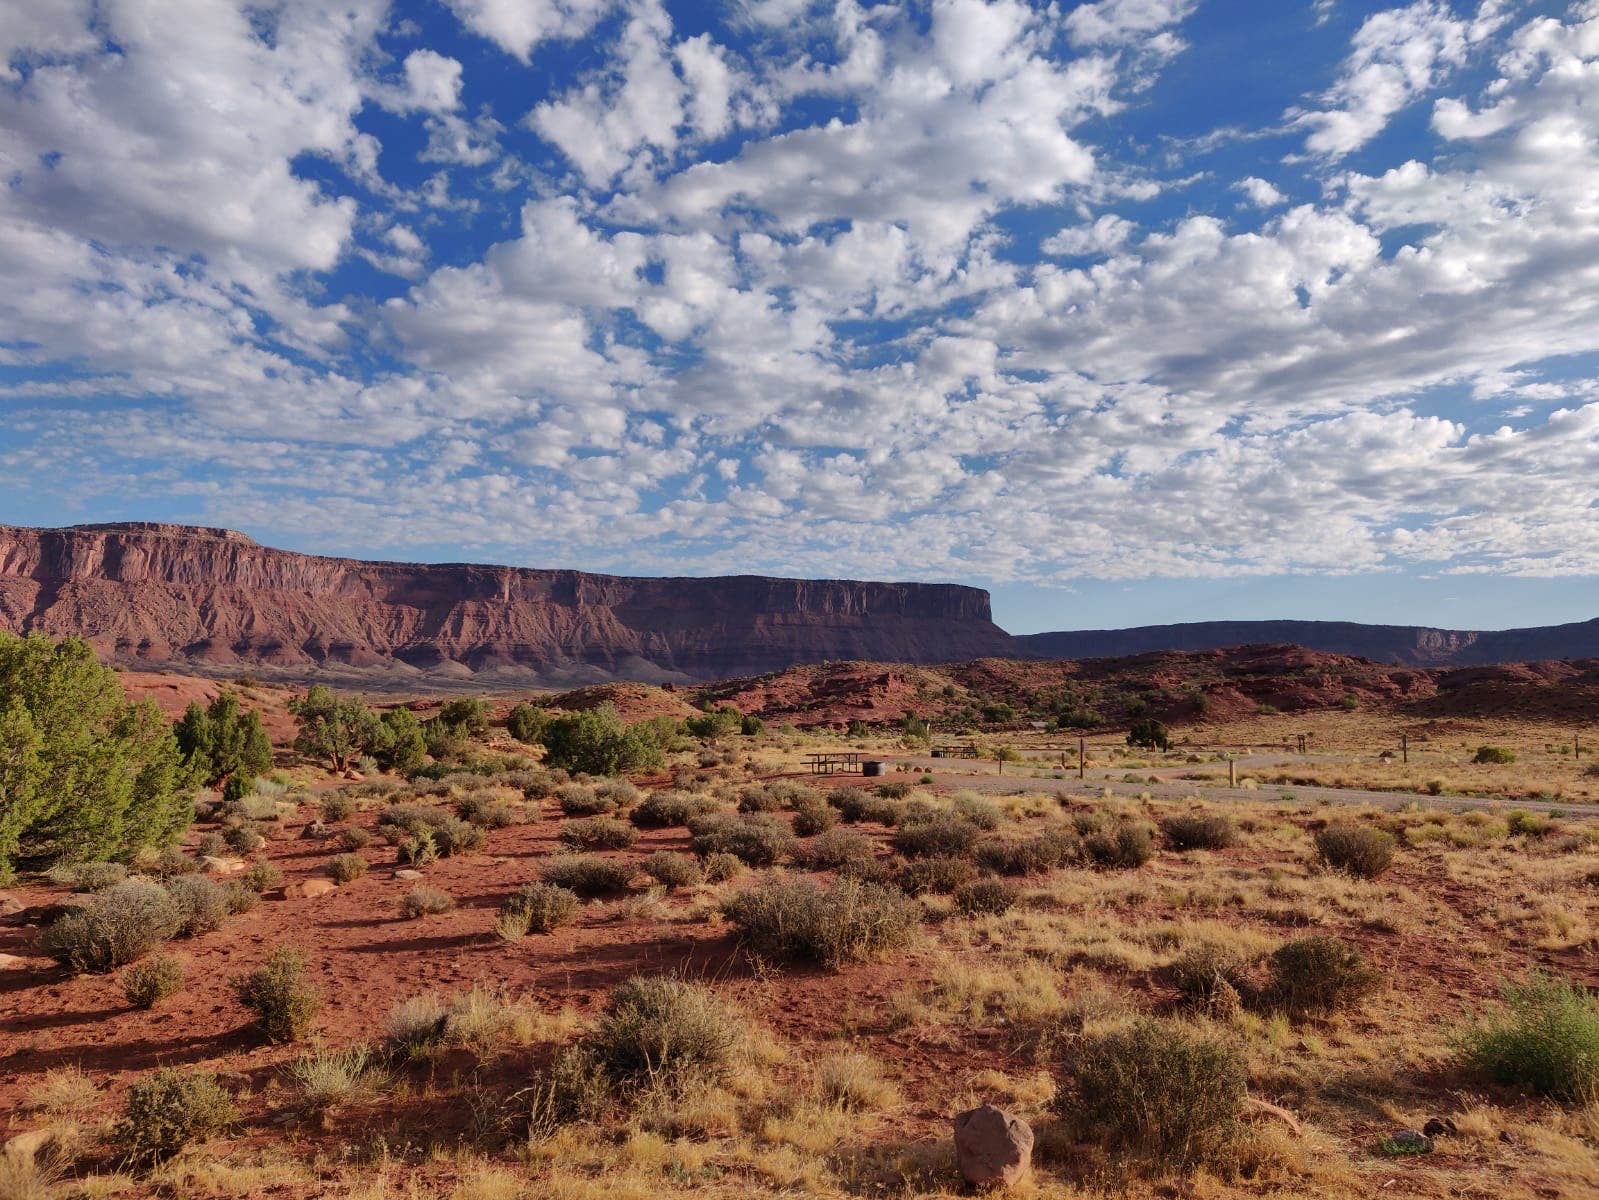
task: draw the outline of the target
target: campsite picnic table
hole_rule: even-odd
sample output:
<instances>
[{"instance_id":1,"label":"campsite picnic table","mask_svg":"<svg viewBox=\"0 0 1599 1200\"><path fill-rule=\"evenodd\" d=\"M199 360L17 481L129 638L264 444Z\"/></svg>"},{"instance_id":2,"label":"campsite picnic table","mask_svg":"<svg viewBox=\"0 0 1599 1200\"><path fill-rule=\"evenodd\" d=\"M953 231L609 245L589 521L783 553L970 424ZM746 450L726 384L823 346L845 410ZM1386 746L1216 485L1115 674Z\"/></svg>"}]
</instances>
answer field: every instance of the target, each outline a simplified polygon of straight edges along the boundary
<instances>
[{"instance_id":1,"label":"campsite picnic table","mask_svg":"<svg viewBox=\"0 0 1599 1200\"><path fill-rule=\"evenodd\" d=\"M840 772L856 772L860 770L860 755L856 752L813 752L806 757L811 774L825 774L829 775Z\"/></svg>"}]
</instances>

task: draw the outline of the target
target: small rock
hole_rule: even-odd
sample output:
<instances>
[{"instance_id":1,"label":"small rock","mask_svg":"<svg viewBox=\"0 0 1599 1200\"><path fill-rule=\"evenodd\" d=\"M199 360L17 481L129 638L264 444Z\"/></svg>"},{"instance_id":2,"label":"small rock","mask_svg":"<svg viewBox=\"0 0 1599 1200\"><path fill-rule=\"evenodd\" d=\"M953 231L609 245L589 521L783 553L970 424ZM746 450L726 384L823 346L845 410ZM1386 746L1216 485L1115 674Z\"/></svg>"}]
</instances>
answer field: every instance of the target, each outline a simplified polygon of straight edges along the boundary
<instances>
[{"instance_id":1,"label":"small rock","mask_svg":"<svg viewBox=\"0 0 1599 1200\"><path fill-rule=\"evenodd\" d=\"M220 874L231 874L245 870L243 859L229 858L208 855L201 858L201 863L204 870Z\"/></svg>"},{"instance_id":2,"label":"small rock","mask_svg":"<svg viewBox=\"0 0 1599 1200\"><path fill-rule=\"evenodd\" d=\"M353 768L345 770L344 777L347 781L359 782L363 782L365 778L364 774Z\"/></svg>"},{"instance_id":3,"label":"small rock","mask_svg":"<svg viewBox=\"0 0 1599 1200\"><path fill-rule=\"evenodd\" d=\"M331 834L328 828L322 821L313 821L304 826L300 834L301 839L308 840L321 840L326 838Z\"/></svg>"},{"instance_id":4,"label":"small rock","mask_svg":"<svg viewBox=\"0 0 1599 1200\"><path fill-rule=\"evenodd\" d=\"M1389 1154L1401 1155L1430 1153L1433 1147L1431 1139L1422 1132L1414 1130L1398 1130L1388 1136L1381 1145L1382 1152Z\"/></svg>"},{"instance_id":5,"label":"small rock","mask_svg":"<svg viewBox=\"0 0 1599 1200\"><path fill-rule=\"evenodd\" d=\"M960 1113L954 1119L954 1137L957 1159L964 1178L975 1186L1009 1186L1026 1176L1029 1171L1034 1140L1033 1132L1026 1122L991 1104Z\"/></svg>"},{"instance_id":6,"label":"small rock","mask_svg":"<svg viewBox=\"0 0 1599 1200\"><path fill-rule=\"evenodd\" d=\"M19 971L31 969L32 965L29 960L17 955L6 953L0 953L0 971Z\"/></svg>"},{"instance_id":7,"label":"small rock","mask_svg":"<svg viewBox=\"0 0 1599 1200\"><path fill-rule=\"evenodd\" d=\"M31 1162L36 1160L56 1143L57 1137L55 1131L48 1129L37 1129L18 1134L6 1140L3 1149L4 1156L25 1162Z\"/></svg>"},{"instance_id":8,"label":"small rock","mask_svg":"<svg viewBox=\"0 0 1599 1200\"><path fill-rule=\"evenodd\" d=\"M1277 1105L1254 1097L1245 1097L1245 1116L1250 1116L1267 1118L1281 1123L1296 1135L1302 1133L1302 1127L1298 1118L1288 1110Z\"/></svg>"},{"instance_id":9,"label":"small rock","mask_svg":"<svg viewBox=\"0 0 1599 1200\"><path fill-rule=\"evenodd\" d=\"M293 887L292 894L306 898L314 898L328 894L337 890L337 886L332 880L317 878L312 878L304 881Z\"/></svg>"},{"instance_id":10,"label":"small rock","mask_svg":"<svg viewBox=\"0 0 1599 1200\"><path fill-rule=\"evenodd\" d=\"M0 918L7 918L12 917L22 912L24 908L20 901L8 895L0 894Z\"/></svg>"},{"instance_id":11,"label":"small rock","mask_svg":"<svg viewBox=\"0 0 1599 1200\"><path fill-rule=\"evenodd\" d=\"M421 871L411 868L402 868L396 870L393 874L393 878L404 881L414 881L423 879L425 875Z\"/></svg>"},{"instance_id":12,"label":"small rock","mask_svg":"<svg viewBox=\"0 0 1599 1200\"><path fill-rule=\"evenodd\" d=\"M1451 1118L1444 1118L1432 1117L1426 1122L1421 1132L1428 1138L1435 1138L1440 1136L1451 1135L1457 1133L1457 1127Z\"/></svg>"}]
</instances>

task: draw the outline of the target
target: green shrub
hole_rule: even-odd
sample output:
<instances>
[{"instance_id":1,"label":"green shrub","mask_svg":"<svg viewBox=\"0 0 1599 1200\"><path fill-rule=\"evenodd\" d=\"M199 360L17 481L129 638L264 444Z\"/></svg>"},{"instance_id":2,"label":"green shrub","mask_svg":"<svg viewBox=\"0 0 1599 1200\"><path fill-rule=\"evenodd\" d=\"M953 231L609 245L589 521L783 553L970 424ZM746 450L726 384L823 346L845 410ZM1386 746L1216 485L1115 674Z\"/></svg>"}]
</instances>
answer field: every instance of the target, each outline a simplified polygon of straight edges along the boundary
<instances>
[{"instance_id":1,"label":"green shrub","mask_svg":"<svg viewBox=\"0 0 1599 1200\"><path fill-rule=\"evenodd\" d=\"M69 887L73 892L100 893L105 891L128 878L128 869L124 864L115 862L88 862L60 865L52 869L48 874L51 881L61 886Z\"/></svg>"},{"instance_id":2,"label":"green shrub","mask_svg":"<svg viewBox=\"0 0 1599 1200\"><path fill-rule=\"evenodd\" d=\"M355 800L351 795L341 792L333 792L324 797L321 806L323 820L328 823L336 823L349 819L358 810Z\"/></svg>"},{"instance_id":3,"label":"green shrub","mask_svg":"<svg viewBox=\"0 0 1599 1200\"><path fill-rule=\"evenodd\" d=\"M1547 816L1517 809L1506 813L1507 833L1513 836L1524 836L1534 838L1545 837L1559 829L1559 824Z\"/></svg>"},{"instance_id":4,"label":"green shrub","mask_svg":"<svg viewBox=\"0 0 1599 1200\"><path fill-rule=\"evenodd\" d=\"M1143 866L1154 856L1155 851L1152 834L1148 826L1137 822L1120 822L1110 829L1091 834L1082 841L1083 852L1097 865L1113 868L1128 869Z\"/></svg>"},{"instance_id":5,"label":"green shrub","mask_svg":"<svg viewBox=\"0 0 1599 1200\"><path fill-rule=\"evenodd\" d=\"M725 852L713 852L703 857L704 878L711 883L719 883L728 881L738 876L744 869L744 864L736 855Z\"/></svg>"},{"instance_id":6,"label":"green shrub","mask_svg":"<svg viewBox=\"0 0 1599 1200\"><path fill-rule=\"evenodd\" d=\"M436 839L431 830L424 830L419 833L407 836L398 846L398 861L417 868L436 861L440 856Z\"/></svg>"},{"instance_id":7,"label":"green shrub","mask_svg":"<svg viewBox=\"0 0 1599 1200\"><path fill-rule=\"evenodd\" d=\"M865 959L909 942L919 920L919 907L899 890L842 878L825 887L807 879L786 880L770 878L735 895L724 904L723 911L755 953L775 960L808 961L832 967Z\"/></svg>"},{"instance_id":8,"label":"green shrub","mask_svg":"<svg viewBox=\"0 0 1599 1200\"><path fill-rule=\"evenodd\" d=\"M600 1021L582 1044L617 1085L648 1084L675 1089L691 1081L723 1079L730 1072L743 1029L741 1019L706 987L670 977L634 977L615 989Z\"/></svg>"},{"instance_id":9,"label":"green shrub","mask_svg":"<svg viewBox=\"0 0 1599 1200\"><path fill-rule=\"evenodd\" d=\"M41 951L72 971L102 973L134 961L178 933L183 918L175 902L165 889L150 880L128 879L95 897L86 907L58 918L40 933Z\"/></svg>"},{"instance_id":10,"label":"green shrub","mask_svg":"<svg viewBox=\"0 0 1599 1200\"><path fill-rule=\"evenodd\" d=\"M981 835L980 828L963 818L941 815L933 819L903 826L897 830L893 838L894 848L908 858L964 856L970 854Z\"/></svg>"},{"instance_id":11,"label":"green shrub","mask_svg":"<svg viewBox=\"0 0 1599 1200\"><path fill-rule=\"evenodd\" d=\"M718 853L731 853L749 866L767 867L794 853L797 845L791 829L782 819L771 814L746 814L738 816L716 813L696 819L691 826L693 851L702 857Z\"/></svg>"},{"instance_id":12,"label":"green shrub","mask_svg":"<svg viewBox=\"0 0 1599 1200\"><path fill-rule=\"evenodd\" d=\"M176 992L183 983L185 971L182 961L170 954L157 954L129 966L123 973L120 981L125 997L134 1007L146 1010L153 1008L159 1001Z\"/></svg>"},{"instance_id":13,"label":"green shrub","mask_svg":"<svg viewBox=\"0 0 1599 1200\"><path fill-rule=\"evenodd\" d=\"M178 910L180 919L179 933L190 936L219 929L229 913L230 903L227 889L216 881L203 875L177 877L167 884L167 890Z\"/></svg>"},{"instance_id":14,"label":"green shrub","mask_svg":"<svg viewBox=\"0 0 1599 1200\"><path fill-rule=\"evenodd\" d=\"M545 933L570 922L580 906L579 896L575 890L549 882L523 885L502 904L500 913L513 915L512 926L521 928L524 932Z\"/></svg>"},{"instance_id":15,"label":"green shrub","mask_svg":"<svg viewBox=\"0 0 1599 1200\"><path fill-rule=\"evenodd\" d=\"M1599 1003L1591 993L1567 980L1536 974L1526 982L1504 986L1500 1009L1481 1018L1460 1037L1462 1055L1468 1068L1500 1084L1523 1087L1564 1102L1587 1102L1599 1095Z\"/></svg>"},{"instance_id":16,"label":"green shrub","mask_svg":"<svg viewBox=\"0 0 1599 1200\"><path fill-rule=\"evenodd\" d=\"M960 793L955 797L952 808L953 813L986 832L990 832L998 828L1004 815L997 805L975 793Z\"/></svg>"},{"instance_id":17,"label":"green shrub","mask_svg":"<svg viewBox=\"0 0 1599 1200\"><path fill-rule=\"evenodd\" d=\"M1271 975L1265 995L1271 1004L1295 1018L1314 1015L1325 1015L1357 1005L1382 984L1382 974L1369 964L1359 949L1335 937L1313 936L1285 943L1269 957Z\"/></svg>"},{"instance_id":18,"label":"green shrub","mask_svg":"<svg viewBox=\"0 0 1599 1200\"><path fill-rule=\"evenodd\" d=\"M147 875L163 881L183 875L197 873L200 869L200 864L176 846L164 847L152 857L142 857L140 861L141 867Z\"/></svg>"},{"instance_id":19,"label":"green shrub","mask_svg":"<svg viewBox=\"0 0 1599 1200\"><path fill-rule=\"evenodd\" d=\"M974 847L973 858L982 868L999 874L1017 876L1038 873L1081 861L1084 852L1082 844L1073 831L1063 827L1050 828L1028 839L987 838Z\"/></svg>"},{"instance_id":20,"label":"green shrub","mask_svg":"<svg viewBox=\"0 0 1599 1200\"><path fill-rule=\"evenodd\" d=\"M515 824L519 814L511 804L486 794L467 794L456 803L457 816L475 826L486 829L503 829Z\"/></svg>"},{"instance_id":21,"label":"green shrub","mask_svg":"<svg viewBox=\"0 0 1599 1200\"><path fill-rule=\"evenodd\" d=\"M351 882L365 875L369 868L369 863L360 855L352 852L339 855L330 860L327 866L328 873L336 882L343 884Z\"/></svg>"},{"instance_id":22,"label":"green shrub","mask_svg":"<svg viewBox=\"0 0 1599 1200\"><path fill-rule=\"evenodd\" d=\"M716 810L715 802L706 797L675 791L662 791L649 794L631 811L629 818L635 826L646 829L686 826L693 820Z\"/></svg>"},{"instance_id":23,"label":"green shrub","mask_svg":"<svg viewBox=\"0 0 1599 1200\"><path fill-rule=\"evenodd\" d=\"M700 883L704 876L700 864L690 856L675 852L662 850L654 853L645 859L642 865L645 872L669 889L694 886Z\"/></svg>"},{"instance_id":24,"label":"green shrub","mask_svg":"<svg viewBox=\"0 0 1599 1200\"><path fill-rule=\"evenodd\" d=\"M1164 751L1170 748L1170 732L1162 722L1149 718L1144 718L1134 722L1126 739L1127 745L1139 748Z\"/></svg>"},{"instance_id":25,"label":"green shrub","mask_svg":"<svg viewBox=\"0 0 1599 1200\"><path fill-rule=\"evenodd\" d=\"M1227 1015L1254 1001L1257 993L1250 975L1250 963L1242 955L1211 943L1202 943L1191 948L1171 964L1167 970L1168 979L1186 1004L1211 1010L1218 1015Z\"/></svg>"},{"instance_id":26,"label":"green shrub","mask_svg":"<svg viewBox=\"0 0 1599 1200\"><path fill-rule=\"evenodd\" d=\"M414 887L403 897L399 904L399 910L402 917L410 919L447 912L454 908L454 900L449 894L438 888L422 884Z\"/></svg>"},{"instance_id":27,"label":"green shrub","mask_svg":"<svg viewBox=\"0 0 1599 1200\"><path fill-rule=\"evenodd\" d=\"M578 817L612 814L618 806L614 798L607 794L602 794L592 785L574 782L560 786L556 793L557 802L564 815Z\"/></svg>"},{"instance_id":28,"label":"green shrub","mask_svg":"<svg viewBox=\"0 0 1599 1200\"><path fill-rule=\"evenodd\" d=\"M241 883L259 895L282 885L282 871L267 859L253 861L241 877Z\"/></svg>"},{"instance_id":29,"label":"green shrub","mask_svg":"<svg viewBox=\"0 0 1599 1200\"><path fill-rule=\"evenodd\" d=\"M1488 764L1507 765L1515 762L1517 757L1514 751L1501 747L1486 744L1479 746L1472 759L1473 764Z\"/></svg>"},{"instance_id":30,"label":"green shrub","mask_svg":"<svg viewBox=\"0 0 1599 1200\"><path fill-rule=\"evenodd\" d=\"M741 813L762 813L783 811L787 806L785 798L781 791L758 785L752 785L741 790L737 803L737 811Z\"/></svg>"},{"instance_id":31,"label":"green shrub","mask_svg":"<svg viewBox=\"0 0 1599 1200\"><path fill-rule=\"evenodd\" d=\"M1064 1057L1054 1104L1064 1123L1081 1137L1099 1140L1113 1154L1163 1167L1190 1167L1218 1157L1237 1137L1239 1115L1246 1093L1246 1072L1241 1053L1228 1042L1172 1019L1142 1018L1127 1028L1081 1038Z\"/></svg>"},{"instance_id":32,"label":"green shrub","mask_svg":"<svg viewBox=\"0 0 1599 1200\"><path fill-rule=\"evenodd\" d=\"M265 838L256 824L251 821L243 821L225 828L222 835L227 846L237 853L246 855L256 852L265 842Z\"/></svg>"},{"instance_id":33,"label":"green shrub","mask_svg":"<svg viewBox=\"0 0 1599 1200\"><path fill-rule=\"evenodd\" d=\"M543 866L540 873L543 881L569 890L580 896L591 897L626 891L634 874L634 868L628 864L587 855L552 857Z\"/></svg>"},{"instance_id":34,"label":"green shrub","mask_svg":"<svg viewBox=\"0 0 1599 1200\"><path fill-rule=\"evenodd\" d=\"M616 850L631 847L637 839L637 831L630 825L613 817L598 816L567 822L560 831L559 838L562 843L574 849L583 850Z\"/></svg>"},{"instance_id":35,"label":"green shrub","mask_svg":"<svg viewBox=\"0 0 1599 1200\"><path fill-rule=\"evenodd\" d=\"M347 851L352 852L360 850L371 844L373 837L369 830L359 826L350 826L340 831L338 839L340 845Z\"/></svg>"},{"instance_id":36,"label":"green shrub","mask_svg":"<svg viewBox=\"0 0 1599 1200\"><path fill-rule=\"evenodd\" d=\"M803 851L804 864L812 869L846 871L876 861L876 844L870 836L855 830L837 828L813 838Z\"/></svg>"},{"instance_id":37,"label":"green shrub","mask_svg":"<svg viewBox=\"0 0 1599 1200\"><path fill-rule=\"evenodd\" d=\"M1238 838L1236 826L1224 815L1182 814L1168 817L1160 822L1161 830L1169 846L1178 852L1193 849L1222 849L1236 845Z\"/></svg>"},{"instance_id":38,"label":"green shrub","mask_svg":"<svg viewBox=\"0 0 1599 1200\"><path fill-rule=\"evenodd\" d=\"M839 788L829 792L826 798L828 805L838 810L843 821L852 823L863 822L892 826L898 823L902 806L894 800L859 789L851 788Z\"/></svg>"},{"instance_id":39,"label":"green shrub","mask_svg":"<svg viewBox=\"0 0 1599 1200\"><path fill-rule=\"evenodd\" d=\"M1020 886L1011 881L994 878L977 879L958 888L954 894L956 909L966 916L1003 914L1015 905L1021 894Z\"/></svg>"},{"instance_id":40,"label":"green shrub","mask_svg":"<svg viewBox=\"0 0 1599 1200\"><path fill-rule=\"evenodd\" d=\"M905 863L895 872L893 879L894 885L910 897L929 893L950 894L977 879L977 869L967 859L943 856L932 856Z\"/></svg>"},{"instance_id":41,"label":"green shrub","mask_svg":"<svg viewBox=\"0 0 1599 1200\"><path fill-rule=\"evenodd\" d=\"M260 902L260 895L241 880L233 880L224 885L225 900L228 913L234 915L246 913L257 907Z\"/></svg>"},{"instance_id":42,"label":"green shrub","mask_svg":"<svg viewBox=\"0 0 1599 1200\"><path fill-rule=\"evenodd\" d=\"M281 946L272 952L262 966L233 980L235 998L255 1015L254 1026L270 1041L279 1043L297 1040L309 1032L321 1005L320 994L307 977L305 958L299 950Z\"/></svg>"},{"instance_id":43,"label":"green shrub","mask_svg":"<svg viewBox=\"0 0 1599 1200\"><path fill-rule=\"evenodd\" d=\"M1394 838L1386 831L1368 826L1349 824L1335 824L1316 831L1315 844L1320 861L1330 868L1358 878L1373 879L1383 874L1391 864L1395 847Z\"/></svg>"},{"instance_id":44,"label":"green shrub","mask_svg":"<svg viewBox=\"0 0 1599 1200\"><path fill-rule=\"evenodd\" d=\"M511 737L522 743L531 745L539 742L545 725L549 718L548 712L524 701L513 706L507 717L506 728Z\"/></svg>"},{"instance_id":45,"label":"green shrub","mask_svg":"<svg viewBox=\"0 0 1599 1200\"><path fill-rule=\"evenodd\" d=\"M800 837L810 837L825 833L835 827L839 819L835 810L820 801L805 804L796 808L793 823L793 832Z\"/></svg>"},{"instance_id":46,"label":"green shrub","mask_svg":"<svg viewBox=\"0 0 1599 1200\"><path fill-rule=\"evenodd\" d=\"M113 1128L112 1139L131 1166L147 1165L165 1161L193 1142L226 1130L237 1118L231 1098L212 1074L164 1068L135 1081L128 1091L122 1116Z\"/></svg>"},{"instance_id":47,"label":"green shrub","mask_svg":"<svg viewBox=\"0 0 1599 1200\"><path fill-rule=\"evenodd\" d=\"M613 776L651 769L660 765L662 758L661 747L652 727L645 723L629 726L623 724L613 707L607 704L590 710L563 714L548 721L541 735L546 751L544 764L573 772L599 776Z\"/></svg>"}]
</instances>

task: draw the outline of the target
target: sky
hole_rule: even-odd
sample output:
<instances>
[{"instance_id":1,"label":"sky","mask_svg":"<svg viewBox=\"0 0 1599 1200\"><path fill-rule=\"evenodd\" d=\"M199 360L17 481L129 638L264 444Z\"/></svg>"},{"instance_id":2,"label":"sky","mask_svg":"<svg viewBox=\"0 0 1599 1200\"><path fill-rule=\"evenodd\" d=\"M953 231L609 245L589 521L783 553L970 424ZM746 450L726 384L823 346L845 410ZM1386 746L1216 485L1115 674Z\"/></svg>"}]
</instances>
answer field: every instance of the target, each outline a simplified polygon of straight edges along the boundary
<instances>
[{"instance_id":1,"label":"sky","mask_svg":"<svg viewBox=\"0 0 1599 1200\"><path fill-rule=\"evenodd\" d=\"M273 546L362 557L507 563L653 575L749 573L963 581L992 589L998 621L1016 632L1232 617L1334 618L1488 628L1599 617L1599 4L1324 0L904 0L338 0L0 0L0 521L34 525L153 519L235 527Z\"/></svg>"}]
</instances>

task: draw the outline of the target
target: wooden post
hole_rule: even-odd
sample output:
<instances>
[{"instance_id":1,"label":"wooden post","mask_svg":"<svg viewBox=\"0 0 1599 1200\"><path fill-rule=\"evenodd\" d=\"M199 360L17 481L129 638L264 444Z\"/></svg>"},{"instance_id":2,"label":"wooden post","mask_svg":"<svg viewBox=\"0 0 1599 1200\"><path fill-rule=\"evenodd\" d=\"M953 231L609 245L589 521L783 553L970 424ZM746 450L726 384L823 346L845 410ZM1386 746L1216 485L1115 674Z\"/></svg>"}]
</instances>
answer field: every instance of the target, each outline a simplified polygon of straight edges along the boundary
<instances>
[{"instance_id":1,"label":"wooden post","mask_svg":"<svg viewBox=\"0 0 1599 1200\"><path fill-rule=\"evenodd\" d=\"M1580 739L1580 734L1574 734L1574 758L1579 759L1581 754Z\"/></svg>"},{"instance_id":2,"label":"wooden post","mask_svg":"<svg viewBox=\"0 0 1599 1200\"><path fill-rule=\"evenodd\" d=\"M1402 762L1408 765L1408 736L1402 733L1401 738Z\"/></svg>"},{"instance_id":3,"label":"wooden post","mask_svg":"<svg viewBox=\"0 0 1599 1200\"><path fill-rule=\"evenodd\" d=\"M1079 777L1081 781L1085 776L1086 753L1085 750L1085 738L1079 737Z\"/></svg>"},{"instance_id":4,"label":"wooden post","mask_svg":"<svg viewBox=\"0 0 1599 1200\"><path fill-rule=\"evenodd\" d=\"M1236 787L1236 777L1235 760L1231 757L1228 758L1229 768L1229 787Z\"/></svg>"}]
</instances>

